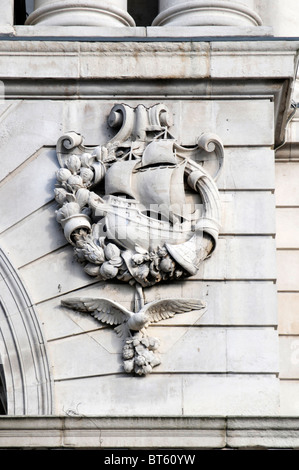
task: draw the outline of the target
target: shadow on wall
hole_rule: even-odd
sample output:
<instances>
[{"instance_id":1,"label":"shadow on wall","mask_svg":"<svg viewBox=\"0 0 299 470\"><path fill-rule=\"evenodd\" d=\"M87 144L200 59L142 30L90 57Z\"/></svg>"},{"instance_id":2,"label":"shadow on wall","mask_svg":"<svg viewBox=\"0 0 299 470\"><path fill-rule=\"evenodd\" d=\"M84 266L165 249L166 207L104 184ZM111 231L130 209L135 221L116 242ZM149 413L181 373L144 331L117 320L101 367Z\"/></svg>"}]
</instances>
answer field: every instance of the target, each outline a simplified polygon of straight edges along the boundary
<instances>
[{"instance_id":1,"label":"shadow on wall","mask_svg":"<svg viewBox=\"0 0 299 470\"><path fill-rule=\"evenodd\" d=\"M0 362L0 415L6 415L7 413L7 397L5 380L4 371L3 365ZM0 360L1 362L1 358L0 356Z\"/></svg>"}]
</instances>

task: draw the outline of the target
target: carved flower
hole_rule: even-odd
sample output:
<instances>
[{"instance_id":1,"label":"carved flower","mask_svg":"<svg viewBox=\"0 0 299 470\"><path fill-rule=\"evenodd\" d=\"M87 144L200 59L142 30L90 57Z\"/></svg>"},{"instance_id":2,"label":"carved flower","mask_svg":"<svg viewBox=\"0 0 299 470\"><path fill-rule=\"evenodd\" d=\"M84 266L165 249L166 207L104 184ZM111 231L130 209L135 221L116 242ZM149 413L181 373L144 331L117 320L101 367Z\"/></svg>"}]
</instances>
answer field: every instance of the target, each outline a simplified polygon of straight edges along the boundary
<instances>
[{"instance_id":1,"label":"carved flower","mask_svg":"<svg viewBox=\"0 0 299 470\"><path fill-rule=\"evenodd\" d=\"M79 157L75 155L71 155L67 160L66 165L69 170L74 174L78 172L81 166L81 162Z\"/></svg>"},{"instance_id":2,"label":"carved flower","mask_svg":"<svg viewBox=\"0 0 299 470\"><path fill-rule=\"evenodd\" d=\"M130 359L132 360L125 360L123 364L124 365L124 369L126 373L131 373L133 371L134 367L134 359Z\"/></svg>"},{"instance_id":3,"label":"carved flower","mask_svg":"<svg viewBox=\"0 0 299 470\"><path fill-rule=\"evenodd\" d=\"M83 186L83 182L81 176L77 175L72 175L68 178L67 182L73 189L77 190Z\"/></svg>"},{"instance_id":4,"label":"carved flower","mask_svg":"<svg viewBox=\"0 0 299 470\"><path fill-rule=\"evenodd\" d=\"M113 266L108 262L106 262L102 264L100 271L100 273L104 280L105 279L111 279L115 277L117 275L118 271L117 267Z\"/></svg>"},{"instance_id":5,"label":"carved flower","mask_svg":"<svg viewBox=\"0 0 299 470\"><path fill-rule=\"evenodd\" d=\"M149 259L149 258L148 254L136 254L132 256L132 261L133 261L135 265L139 265L143 263L144 261L148 261Z\"/></svg>"},{"instance_id":6,"label":"carved flower","mask_svg":"<svg viewBox=\"0 0 299 470\"><path fill-rule=\"evenodd\" d=\"M58 222L62 221L64 219L73 215L81 213L80 212L80 207L77 203L73 202L72 202L64 204L57 212L56 210L56 218Z\"/></svg>"},{"instance_id":7,"label":"carved flower","mask_svg":"<svg viewBox=\"0 0 299 470\"><path fill-rule=\"evenodd\" d=\"M145 264L143 264L139 266L137 271L136 274L136 275L139 279L146 280L146 279L149 274L149 266Z\"/></svg>"},{"instance_id":8,"label":"carved flower","mask_svg":"<svg viewBox=\"0 0 299 470\"><path fill-rule=\"evenodd\" d=\"M145 365L146 361L145 357L143 355L139 355L135 358L135 362L137 366L141 366Z\"/></svg>"},{"instance_id":9,"label":"carved flower","mask_svg":"<svg viewBox=\"0 0 299 470\"><path fill-rule=\"evenodd\" d=\"M84 188L79 188L77 192L76 193L76 201L79 205L81 209L82 208L87 205L87 204L89 200L89 194L90 194L88 190Z\"/></svg>"},{"instance_id":10,"label":"carved flower","mask_svg":"<svg viewBox=\"0 0 299 470\"><path fill-rule=\"evenodd\" d=\"M144 375L146 375L152 372L152 366L149 364L145 364L142 369Z\"/></svg>"},{"instance_id":11,"label":"carved flower","mask_svg":"<svg viewBox=\"0 0 299 470\"><path fill-rule=\"evenodd\" d=\"M57 180L60 182L64 182L68 180L71 175L71 173L68 169L64 168L60 168L56 173Z\"/></svg>"},{"instance_id":12,"label":"carved flower","mask_svg":"<svg viewBox=\"0 0 299 470\"><path fill-rule=\"evenodd\" d=\"M85 265L83 269L88 275L96 277L97 276L100 274L100 267L97 265L90 263L89 263Z\"/></svg>"},{"instance_id":13,"label":"carved flower","mask_svg":"<svg viewBox=\"0 0 299 470\"><path fill-rule=\"evenodd\" d=\"M88 168L81 168L80 173L80 175L82 179L83 183L87 184L91 182L93 178L94 174L92 170Z\"/></svg>"},{"instance_id":14,"label":"carved flower","mask_svg":"<svg viewBox=\"0 0 299 470\"><path fill-rule=\"evenodd\" d=\"M65 189L61 188L55 188L54 191L55 196L55 200L61 205L68 199L66 199L67 191Z\"/></svg>"},{"instance_id":15,"label":"carved flower","mask_svg":"<svg viewBox=\"0 0 299 470\"><path fill-rule=\"evenodd\" d=\"M90 168L90 163L92 158L91 154L87 153L83 153L80 157L80 159L82 167L89 168Z\"/></svg>"},{"instance_id":16,"label":"carved flower","mask_svg":"<svg viewBox=\"0 0 299 470\"><path fill-rule=\"evenodd\" d=\"M162 259L160 263L160 269L164 272L173 272L175 267L175 263L168 257L167 257L163 259Z\"/></svg>"},{"instance_id":17,"label":"carved flower","mask_svg":"<svg viewBox=\"0 0 299 470\"><path fill-rule=\"evenodd\" d=\"M123 348L123 355L124 359L130 359L134 357L134 349L132 345L133 344L125 344Z\"/></svg>"},{"instance_id":18,"label":"carved flower","mask_svg":"<svg viewBox=\"0 0 299 470\"><path fill-rule=\"evenodd\" d=\"M109 243L105 248L105 255L108 260L111 260L115 258L119 258L120 256L120 250L115 244L111 243Z\"/></svg>"}]
</instances>

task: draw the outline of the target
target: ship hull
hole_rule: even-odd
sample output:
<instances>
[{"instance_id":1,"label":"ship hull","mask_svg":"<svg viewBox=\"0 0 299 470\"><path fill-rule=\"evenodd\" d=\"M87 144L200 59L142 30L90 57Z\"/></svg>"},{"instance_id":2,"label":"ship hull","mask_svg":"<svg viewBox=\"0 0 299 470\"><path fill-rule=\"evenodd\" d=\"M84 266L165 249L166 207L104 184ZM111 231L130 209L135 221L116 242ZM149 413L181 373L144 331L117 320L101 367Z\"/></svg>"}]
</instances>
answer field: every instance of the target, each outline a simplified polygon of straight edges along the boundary
<instances>
[{"instance_id":1,"label":"ship hull","mask_svg":"<svg viewBox=\"0 0 299 470\"><path fill-rule=\"evenodd\" d=\"M140 210L136 201L129 202L123 198L111 197L106 201L105 208L105 215L103 221L107 238L111 240L115 240L119 245L125 249L135 250L137 246L147 251L155 250L156 248L161 247L166 243L170 243L175 245L183 243L190 239L194 233L192 221L187 220L182 223L171 223L165 220L158 220L160 214L152 212L150 216L146 215Z\"/></svg>"}]
</instances>

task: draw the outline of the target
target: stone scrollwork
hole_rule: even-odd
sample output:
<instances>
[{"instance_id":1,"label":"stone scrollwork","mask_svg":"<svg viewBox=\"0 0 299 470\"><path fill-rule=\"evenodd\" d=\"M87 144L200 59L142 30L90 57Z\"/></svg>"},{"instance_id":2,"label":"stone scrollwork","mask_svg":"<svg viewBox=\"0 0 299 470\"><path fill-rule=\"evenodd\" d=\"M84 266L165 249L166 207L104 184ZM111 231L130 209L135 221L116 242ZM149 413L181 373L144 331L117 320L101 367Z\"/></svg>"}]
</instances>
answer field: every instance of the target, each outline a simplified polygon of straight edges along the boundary
<instances>
[{"instance_id":1,"label":"stone scrollwork","mask_svg":"<svg viewBox=\"0 0 299 470\"><path fill-rule=\"evenodd\" d=\"M133 108L124 104L117 104L112 109L108 118L109 125L116 130L115 136L106 143L92 148L84 146L83 137L72 131L60 138L57 144L57 155L60 166L57 175L55 197L60 206L56 213L57 220L63 228L65 237L74 248L75 256L87 274L100 281L116 280L127 283L135 288L135 313L108 299L88 299L80 298L64 300L63 305L81 311L89 312L100 321L115 326L116 333L124 338L123 354L125 371L145 376L160 362L156 354L157 340L146 335L147 327L150 323L166 319L184 311L204 309L204 303L195 299L165 299L145 304L143 290L161 282L181 280L196 274L201 264L215 249L220 226L220 206L218 190L215 182L221 170L223 161L223 145L215 134L202 134L194 147L182 147L171 134L172 116L165 104L157 104L149 108L142 105ZM194 195L197 202L186 203L186 189Z\"/></svg>"}]
</instances>

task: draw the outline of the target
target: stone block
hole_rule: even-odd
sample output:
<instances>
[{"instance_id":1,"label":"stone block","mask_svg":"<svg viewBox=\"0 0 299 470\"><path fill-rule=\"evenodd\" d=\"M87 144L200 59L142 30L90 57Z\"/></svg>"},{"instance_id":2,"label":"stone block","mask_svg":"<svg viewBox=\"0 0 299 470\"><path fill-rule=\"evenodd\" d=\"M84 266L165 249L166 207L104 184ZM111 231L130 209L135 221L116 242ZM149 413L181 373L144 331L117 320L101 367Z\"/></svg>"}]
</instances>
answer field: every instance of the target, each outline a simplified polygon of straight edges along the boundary
<instances>
[{"instance_id":1,"label":"stone block","mask_svg":"<svg viewBox=\"0 0 299 470\"><path fill-rule=\"evenodd\" d=\"M275 186L275 180L274 159L273 150L266 147L256 148L239 146L241 147L227 147L225 148L223 169L217 181L217 185L220 190L274 190Z\"/></svg>"},{"instance_id":2,"label":"stone block","mask_svg":"<svg viewBox=\"0 0 299 470\"><path fill-rule=\"evenodd\" d=\"M270 78L280 77L284 75L290 77L294 77L294 64L292 59L293 55L290 49L285 46L282 51L281 45L273 43L259 41L253 42L255 50L248 50L248 46L243 42L224 42L218 41L211 43L211 60L210 71L212 78L226 78L224 77L235 78ZM226 66L229 59L230 67Z\"/></svg>"},{"instance_id":3,"label":"stone block","mask_svg":"<svg viewBox=\"0 0 299 470\"><path fill-rule=\"evenodd\" d=\"M278 342L277 331L272 328L265 328L261 327L248 329L244 328L233 328L227 330L227 370L230 372L234 372L238 373L243 372L247 372L255 373L260 372L277 373L279 368L278 351Z\"/></svg>"},{"instance_id":4,"label":"stone block","mask_svg":"<svg viewBox=\"0 0 299 470\"><path fill-rule=\"evenodd\" d=\"M195 145L196 139L201 133L210 132L217 134L225 146L271 146L273 142L273 103L268 100L228 100L222 101L218 100L208 101L183 101L179 111L180 123L177 127L180 131L178 139L184 145ZM174 111L174 123L177 118Z\"/></svg>"},{"instance_id":5,"label":"stone block","mask_svg":"<svg viewBox=\"0 0 299 470\"><path fill-rule=\"evenodd\" d=\"M122 341L111 328L103 328L97 331L90 331L85 334L80 334L60 340L48 342L49 353L52 363L53 369L53 373L55 380L62 380L99 375L115 374L123 372L121 355L122 345Z\"/></svg>"},{"instance_id":6,"label":"stone block","mask_svg":"<svg viewBox=\"0 0 299 470\"><path fill-rule=\"evenodd\" d=\"M243 191L230 192L226 191L220 193L220 197L222 208L221 229L220 234L238 235L239 234L255 234L253 235L263 234L274 235L276 230L275 223L275 201L274 194L270 192Z\"/></svg>"},{"instance_id":7,"label":"stone block","mask_svg":"<svg viewBox=\"0 0 299 470\"><path fill-rule=\"evenodd\" d=\"M227 420L227 446L241 450L245 449L260 450L298 449L299 444L298 419L294 416L286 417L281 416L274 418L261 416L252 418L244 417L237 418L233 417Z\"/></svg>"},{"instance_id":8,"label":"stone block","mask_svg":"<svg viewBox=\"0 0 299 470\"><path fill-rule=\"evenodd\" d=\"M275 249L275 240L269 237L258 237L242 236L244 237L219 238L218 247L213 256L202 264L197 275L191 278L195 280L269 280L273 280L276 276L276 266L274 257ZM35 302L40 302L73 290L81 288L95 282L93 278L85 274L80 264L75 260L72 247L68 245L21 268L20 272L25 282L30 288L30 293ZM245 259L251 261L245 263Z\"/></svg>"},{"instance_id":9,"label":"stone block","mask_svg":"<svg viewBox=\"0 0 299 470\"><path fill-rule=\"evenodd\" d=\"M299 379L299 336L288 335L288 336L279 336L280 360L280 370L279 375L281 379Z\"/></svg>"},{"instance_id":10,"label":"stone block","mask_svg":"<svg viewBox=\"0 0 299 470\"><path fill-rule=\"evenodd\" d=\"M298 291L299 275L299 251L293 250L277 250L277 271L278 275L277 280L277 287L278 291Z\"/></svg>"},{"instance_id":11,"label":"stone block","mask_svg":"<svg viewBox=\"0 0 299 470\"><path fill-rule=\"evenodd\" d=\"M152 374L149 380L139 377L109 375L101 377L80 378L75 380L59 381L55 383L56 406L55 413L56 415L75 413L92 416L126 416L130 417L155 416L182 416L182 377L178 375L167 374L162 376Z\"/></svg>"},{"instance_id":12,"label":"stone block","mask_svg":"<svg viewBox=\"0 0 299 470\"><path fill-rule=\"evenodd\" d=\"M275 166L276 180L276 205L280 207L289 206L299 206L299 189L298 185L299 173L299 162L292 162L282 163L278 162Z\"/></svg>"},{"instance_id":13,"label":"stone block","mask_svg":"<svg viewBox=\"0 0 299 470\"><path fill-rule=\"evenodd\" d=\"M56 42L46 42L38 41L34 42L21 40L16 43L9 41L9 44L3 42L0 47L1 51L0 60L0 78L10 77L29 78L61 78L65 79L69 78L78 78L79 61L78 58L78 44L75 42L66 43ZM30 67L28 67L28 57L30 57ZM48 54L50 51L51 61Z\"/></svg>"},{"instance_id":14,"label":"stone block","mask_svg":"<svg viewBox=\"0 0 299 470\"><path fill-rule=\"evenodd\" d=\"M206 43L189 43L185 42L177 44L169 42L141 43L133 42L109 43L80 43L79 74L80 78L99 77L106 79L123 79L133 77L140 79L171 79L192 77L197 79L209 76L210 63L209 58L210 46Z\"/></svg>"},{"instance_id":15,"label":"stone block","mask_svg":"<svg viewBox=\"0 0 299 470\"><path fill-rule=\"evenodd\" d=\"M55 146L58 139L64 131L63 128L64 124L63 119L64 114L63 109L63 102L46 100L47 101L11 101L7 100L4 104L1 126L1 141L0 145L1 155L0 181L3 179L17 168L19 173L24 167L28 163L28 159L34 160L40 155L39 152L48 151L41 148L51 145ZM34 186L34 178L37 174L37 170L30 175L30 182ZM44 178L51 178L52 172L44 172ZM45 162L41 162L42 169ZM46 158L41 155L41 159ZM15 184L19 184L17 179Z\"/></svg>"},{"instance_id":16,"label":"stone block","mask_svg":"<svg viewBox=\"0 0 299 470\"><path fill-rule=\"evenodd\" d=\"M277 231L276 236L277 248L286 249L299 248L299 208L293 207L292 208L286 207L280 207L276 209L276 223Z\"/></svg>"},{"instance_id":17,"label":"stone block","mask_svg":"<svg viewBox=\"0 0 299 470\"><path fill-rule=\"evenodd\" d=\"M279 402L279 381L275 376L269 375L240 375L236 374L218 375L186 375L183 380L183 408L185 416L252 416L261 415L265 416L277 413Z\"/></svg>"},{"instance_id":18,"label":"stone block","mask_svg":"<svg viewBox=\"0 0 299 470\"><path fill-rule=\"evenodd\" d=\"M20 267L28 263L45 255L50 252L67 244L62 230L56 220L55 211L60 207L54 202L45 206L29 215L25 219L21 219L18 223L13 225L1 235L1 243L3 248L9 256L15 267Z\"/></svg>"},{"instance_id":19,"label":"stone block","mask_svg":"<svg viewBox=\"0 0 299 470\"><path fill-rule=\"evenodd\" d=\"M215 279L224 280L232 279L245 280L274 280L276 276L275 247L275 241L272 237L260 236L249 236L235 237L231 237L219 238L217 247L212 257L204 261L200 267L198 273L191 279L200 279L211 280Z\"/></svg>"},{"instance_id":20,"label":"stone block","mask_svg":"<svg viewBox=\"0 0 299 470\"><path fill-rule=\"evenodd\" d=\"M197 282L193 281L171 285L156 286L145 292L146 303L161 298L183 296L187 298L198 298L207 302L207 309L198 311L187 312L164 321L159 322L159 326L198 326L202 325L211 326L233 326L237 325L241 326L270 325L276 324L276 286L270 282L227 282L219 284L219 282ZM66 299L78 296L94 298L109 298L132 310L133 306L133 289L129 291L126 284L104 283L96 283L76 291L68 293L61 297L57 297L37 305L37 311L48 341L79 334L97 329L101 327L98 321L88 314L78 312L61 306L60 302L62 298Z\"/></svg>"},{"instance_id":21,"label":"stone block","mask_svg":"<svg viewBox=\"0 0 299 470\"><path fill-rule=\"evenodd\" d=\"M0 199L5 211L2 215L0 223L0 231L4 231L12 225L25 218L26 216L39 209L44 205L53 200L54 188L56 180L55 173L58 167L55 155L52 150L43 150L36 157L31 160L11 178L10 178L0 187ZM21 190L16 190L16 188L21 188Z\"/></svg>"},{"instance_id":22,"label":"stone block","mask_svg":"<svg viewBox=\"0 0 299 470\"><path fill-rule=\"evenodd\" d=\"M278 319L279 317L278 326L278 330L280 334L299 335L299 292L279 292L277 297L278 301Z\"/></svg>"},{"instance_id":23,"label":"stone block","mask_svg":"<svg viewBox=\"0 0 299 470\"><path fill-rule=\"evenodd\" d=\"M280 415L284 416L293 417L299 417L299 380L280 380ZM297 427L298 430L298 424Z\"/></svg>"}]
</instances>

